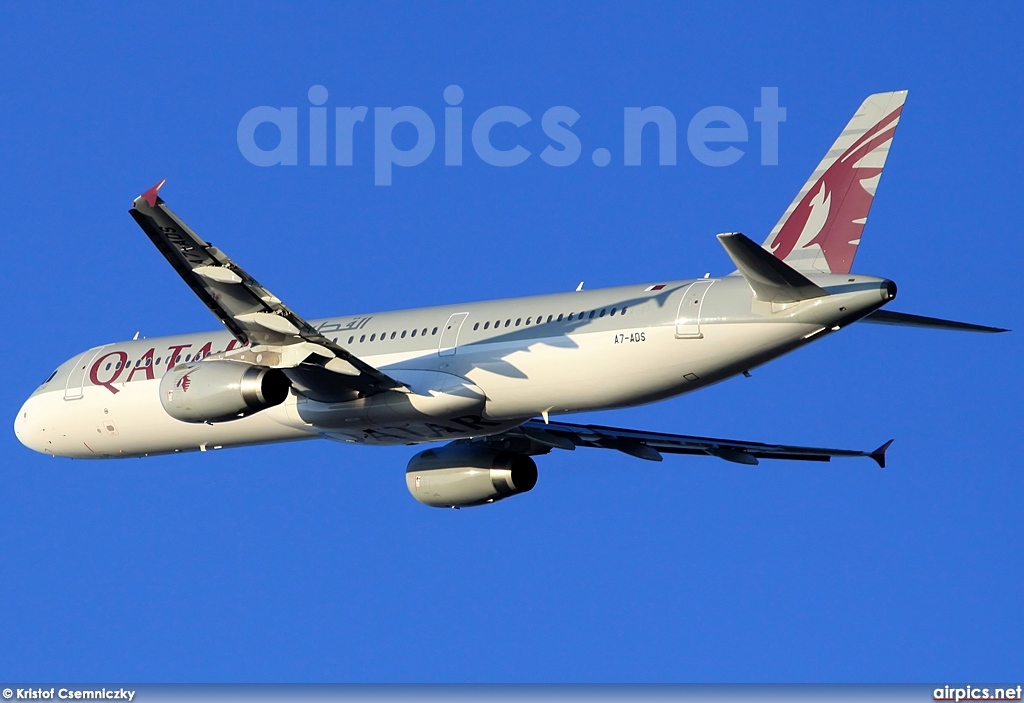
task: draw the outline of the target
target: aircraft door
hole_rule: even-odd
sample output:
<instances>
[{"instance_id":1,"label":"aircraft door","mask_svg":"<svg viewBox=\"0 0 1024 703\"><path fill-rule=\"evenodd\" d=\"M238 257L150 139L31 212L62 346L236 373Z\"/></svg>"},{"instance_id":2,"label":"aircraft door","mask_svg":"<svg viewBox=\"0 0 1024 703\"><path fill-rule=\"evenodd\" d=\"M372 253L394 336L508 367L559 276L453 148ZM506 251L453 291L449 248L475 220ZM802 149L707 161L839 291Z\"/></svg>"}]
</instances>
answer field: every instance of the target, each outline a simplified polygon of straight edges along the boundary
<instances>
[{"instance_id":1,"label":"aircraft door","mask_svg":"<svg viewBox=\"0 0 1024 703\"><path fill-rule=\"evenodd\" d=\"M444 327L440 338L438 352L439 356L445 356L454 355L456 352L458 337L462 326L468 316L468 312L462 312L451 315Z\"/></svg>"},{"instance_id":2,"label":"aircraft door","mask_svg":"<svg viewBox=\"0 0 1024 703\"><path fill-rule=\"evenodd\" d=\"M703 338L700 328L700 318L701 310L706 293L714 282L709 280L698 280L690 285L685 291L680 302L676 319L676 330L675 334L677 338Z\"/></svg>"},{"instance_id":3,"label":"aircraft door","mask_svg":"<svg viewBox=\"0 0 1024 703\"><path fill-rule=\"evenodd\" d=\"M77 361L75 365L71 368L66 384L64 400L73 400L82 398L84 393L83 390L87 369L100 354L106 345L102 345L91 349L85 352Z\"/></svg>"}]
</instances>

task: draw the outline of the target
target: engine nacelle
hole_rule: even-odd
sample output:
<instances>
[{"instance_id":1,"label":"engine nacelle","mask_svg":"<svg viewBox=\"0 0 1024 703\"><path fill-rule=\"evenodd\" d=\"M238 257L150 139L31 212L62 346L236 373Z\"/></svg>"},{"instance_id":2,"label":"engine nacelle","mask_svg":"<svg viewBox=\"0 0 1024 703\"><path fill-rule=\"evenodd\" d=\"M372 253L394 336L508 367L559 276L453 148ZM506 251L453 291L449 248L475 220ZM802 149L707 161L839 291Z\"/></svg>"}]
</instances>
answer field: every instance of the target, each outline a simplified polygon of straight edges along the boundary
<instances>
[{"instance_id":1,"label":"engine nacelle","mask_svg":"<svg viewBox=\"0 0 1024 703\"><path fill-rule=\"evenodd\" d=\"M281 370L226 360L199 361L188 367L178 367L166 373L160 383L160 401L166 412L177 420L196 423L233 420L282 403L288 396L290 382Z\"/></svg>"},{"instance_id":2,"label":"engine nacelle","mask_svg":"<svg viewBox=\"0 0 1024 703\"><path fill-rule=\"evenodd\" d=\"M536 464L529 456L469 445L452 445L436 449L429 449L414 456L409 463L406 475L407 488L417 501L433 507L467 507L494 502L515 494L527 492L536 485L538 475Z\"/></svg>"}]
</instances>

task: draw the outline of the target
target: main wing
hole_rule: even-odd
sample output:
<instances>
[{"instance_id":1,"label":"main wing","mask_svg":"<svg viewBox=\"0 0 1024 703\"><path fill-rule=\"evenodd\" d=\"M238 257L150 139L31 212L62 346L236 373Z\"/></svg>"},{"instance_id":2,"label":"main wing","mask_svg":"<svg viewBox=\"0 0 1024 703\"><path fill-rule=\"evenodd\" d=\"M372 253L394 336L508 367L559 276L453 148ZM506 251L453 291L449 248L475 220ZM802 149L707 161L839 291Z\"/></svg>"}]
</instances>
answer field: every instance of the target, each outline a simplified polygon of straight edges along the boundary
<instances>
[{"instance_id":1,"label":"main wing","mask_svg":"<svg viewBox=\"0 0 1024 703\"><path fill-rule=\"evenodd\" d=\"M135 200L130 213L157 248L196 294L238 340L285 372L299 391L316 400L333 401L395 389L403 389L403 385L360 359L320 333L222 252L198 236L169 209L157 193L166 180L158 183Z\"/></svg>"},{"instance_id":2,"label":"main wing","mask_svg":"<svg viewBox=\"0 0 1024 703\"><path fill-rule=\"evenodd\" d=\"M870 457L881 467L885 468L885 453L893 440L870 452L851 450L774 444L643 431L611 427L530 420L514 430L490 437L482 437L470 441L488 444L494 443L530 454L542 454L554 449L573 450L577 447L613 449L638 458L654 461L662 461L662 454L710 455L735 463L755 465L762 459L782 459L827 462L833 457Z\"/></svg>"}]
</instances>

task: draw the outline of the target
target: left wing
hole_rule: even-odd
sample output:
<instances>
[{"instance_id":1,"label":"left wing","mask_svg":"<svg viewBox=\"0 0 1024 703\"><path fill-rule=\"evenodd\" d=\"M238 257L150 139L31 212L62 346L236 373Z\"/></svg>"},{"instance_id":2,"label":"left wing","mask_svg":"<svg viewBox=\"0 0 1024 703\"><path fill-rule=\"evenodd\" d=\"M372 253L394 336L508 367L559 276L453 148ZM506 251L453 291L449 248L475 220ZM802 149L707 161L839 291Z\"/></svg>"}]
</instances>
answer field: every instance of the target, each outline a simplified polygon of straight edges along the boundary
<instances>
[{"instance_id":1,"label":"left wing","mask_svg":"<svg viewBox=\"0 0 1024 703\"><path fill-rule=\"evenodd\" d=\"M302 394L317 400L332 401L345 399L356 394L367 395L387 390L405 388L402 384L363 361L320 333L222 252L198 236L168 208L157 193L165 181L161 181L135 200L130 213L161 253L196 294L240 342L252 344L252 354L261 354L262 363L281 368Z\"/></svg>"},{"instance_id":2,"label":"left wing","mask_svg":"<svg viewBox=\"0 0 1024 703\"><path fill-rule=\"evenodd\" d=\"M583 425L555 422L545 423L537 419L528 421L516 429L495 436L478 438L470 441L481 443L500 443L508 448L530 454L543 454L555 448L573 450L577 447L612 449L646 460L662 461L662 454L682 454L709 455L740 464L757 465L760 459L781 459L828 462L833 457L870 457L881 467L885 468L885 454L892 440L871 452L773 444L642 431L594 425Z\"/></svg>"}]
</instances>

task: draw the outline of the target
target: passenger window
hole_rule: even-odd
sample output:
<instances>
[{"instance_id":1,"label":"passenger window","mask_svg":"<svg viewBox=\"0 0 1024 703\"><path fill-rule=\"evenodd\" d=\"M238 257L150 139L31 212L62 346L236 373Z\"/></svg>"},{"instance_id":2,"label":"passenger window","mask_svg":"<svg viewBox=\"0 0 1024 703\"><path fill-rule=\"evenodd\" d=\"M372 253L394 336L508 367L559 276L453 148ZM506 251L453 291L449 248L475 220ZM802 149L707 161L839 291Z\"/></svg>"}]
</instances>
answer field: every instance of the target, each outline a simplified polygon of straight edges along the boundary
<instances>
[{"instance_id":1,"label":"passenger window","mask_svg":"<svg viewBox=\"0 0 1024 703\"><path fill-rule=\"evenodd\" d=\"M105 367L105 370L109 371L111 367L111 363L108 362Z\"/></svg>"},{"instance_id":2,"label":"passenger window","mask_svg":"<svg viewBox=\"0 0 1024 703\"><path fill-rule=\"evenodd\" d=\"M150 366L152 362L152 358L146 358L145 363L146 361L145 366L149 367Z\"/></svg>"},{"instance_id":3,"label":"passenger window","mask_svg":"<svg viewBox=\"0 0 1024 703\"><path fill-rule=\"evenodd\" d=\"M406 336L407 332L406 330L403 330L400 336L403 340Z\"/></svg>"},{"instance_id":4,"label":"passenger window","mask_svg":"<svg viewBox=\"0 0 1024 703\"><path fill-rule=\"evenodd\" d=\"M175 363L180 363L180 362L182 358L180 354L175 357Z\"/></svg>"},{"instance_id":5,"label":"passenger window","mask_svg":"<svg viewBox=\"0 0 1024 703\"><path fill-rule=\"evenodd\" d=\"M376 337L376 333L372 333L370 337L370 342L371 342L375 341Z\"/></svg>"},{"instance_id":6,"label":"passenger window","mask_svg":"<svg viewBox=\"0 0 1024 703\"><path fill-rule=\"evenodd\" d=\"M421 336L426 336L427 334L427 328L423 328L422 333L421 331ZM435 329L435 334L436 332L436 327Z\"/></svg>"},{"instance_id":7,"label":"passenger window","mask_svg":"<svg viewBox=\"0 0 1024 703\"><path fill-rule=\"evenodd\" d=\"M418 329L413 329L411 333L411 337L413 337L417 336Z\"/></svg>"},{"instance_id":8,"label":"passenger window","mask_svg":"<svg viewBox=\"0 0 1024 703\"><path fill-rule=\"evenodd\" d=\"M354 340L354 336L350 336L348 340L348 344L352 344Z\"/></svg>"},{"instance_id":9,"label":"passenger window","mask_svg":"<svg viewBox=\"0 0 1024 703\"><path fill-rule=\"evenodd\" d=\"M438 328L436 327L434 327L431 334L434 335L436 335L438 330Z\"/></svg>"},{"instance_id":10,"label":"passenger window","mask_svg":"<svg viewBox=\"0 0 1024 703\"><path fill-rule=\"evenodd\" d=\"M567 318L568 321L572 321L574 317L574 313L570 313Z\"/></svg>"},{"instance_id":11,"label":"passenger window","mask_svg":"<svg viewBox=\"0 0 1024 703\"><path fill-rule=\"evenodd\" d=\"M526 320L525 325L530 325L531 323L532 318L530 317L529 316Z\"/></svg>"},{"instance_id":12,"label":"passenger window","mask_svg":"<svg viewBox=\"0 0 1024 703\"><path fill-rule=\"evenodd\" d=\"M616 308L613 307L610 312L610 316L615 316L616 312Z\"/></svg>"},{"instance_id":13,"label":"passenger window","mask_svg":"<svg viewBox=\"0 0 1024 703\"><path fill-rule=\"evenodd\" d=\"M397 332L392 332L390 336L390 337L392 340L396 338L397 334Z\"/></svg>"},{"instance_id":14,"label":"passenger window","mask_svg":"<svg viewBox=\"0 0 1024 703\"><path fill-rule=\"evenodd\" d=\"M187 355L186 356L186 362L190 361L191 355L191 354ZM136 367L138 364L138 362L136 362Z\"/></svg>"},{"instance_id":15,"label":"passenger window","mask_svg":"<svg viewBox=\"0 0 1024 703\"><path fill-rule=\"evenodd\" d=\"M606 310L602 308L599 314L599 317L604 317L606 313Z\"/></svg>"},{"instance_id":16,"label":"passenger window","mask_svg":"<svg viewBox=\"0 0 1024 703\"><path fill-rule=\"evenodd\" d=\"M627 308L624 307L620 312L621 315L625 315L627 312Z\"/></svg>"},{"instance_id":17,"label":"passenger window","mask_svg":"<svg viewBox=\"0 0 1024 703\"><path fill-rule=\"evenodd\" d=\"M563 314L558 314L556 322L557 321L559 321L559 322L563 320Z\"/></svg>"},{"instance_id":18,"label":"passenger window","mask_svg":"<svg viewBox=\"0 0 1024 703\"><path fill-rule=\"evenodd\" d=\"M366 335L365 334L360 336L359 342L362 343L365 341L366 337Z\"/></svg>"},{"instance_id":19,"label":"passenger window","mask_svg":"<svg viewBox=\"0 0 1024 703\"><path fill-rule=\"evenodd\" d=\"M488 321L484 323L484 328L485 330L489 329L490 325L490 322Z\"/></svg>"},{"instance_id":20,"label":"passenger window","mask_svg":"<svg viewBox=\"0 0 1024 703\"><path fill-rule=\"evenodd\" d=\"M593 319L595 316L595 312L597 311L590 311L589 315L589 319Z\"/></svg>"},{"instance_id":21,"label":"passenger window","mask_svg":"<svg viewBox=\"0 0 1024 703\"><path fill-rule=\"evenodd\" d=\"M520 326L522 320L521 318L517 318L515 322L515 326L517 327Z\"/></svg>"},{"instance_id":22,"label":"passenger window","mask_svg":"<svg viewBox=\"0 0 1024 703\"><path fill-rule=\"evenodd\" d=\"M338 338L336 337L334 337L332 341L335 343L339 342L338 341Z\"/></svg>"},{"instance_id":23,"label":"passenger window","mask_svg":"<svg viewBox=\"0 0 1024 703\"><path fill-rule=\"evenodd\" d=\"M475 331L477 331L479 329L480 325L479 323L475 323L473 329Z\"/></svg>"},{"instance_id":24,"label":"passenger window","mask_svg":"<svg viewBox=\"0 0 1024 703\"><path fill-rule=\"evenodd\" d=\"M159 365L161 362L161 357L157 357L156 362L155 360L155 365ZM107 367L109 370L109 363Z\"/></svg>"},{"instance_id":25,"label":"passenger window","mask_svg":"<svg viewBox=\"0 0 1024 703\"><path fill-rule=\"evenodd\" d=\"M507 319L504 326L507 328L508 327L511 325L511 319Z\"/></svg>"}]
</instances>

